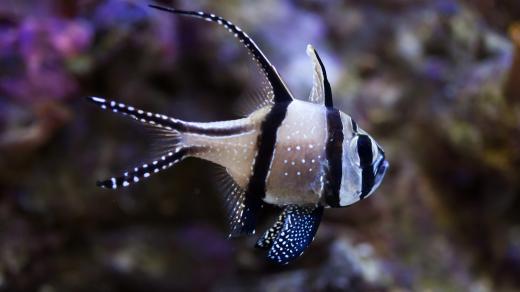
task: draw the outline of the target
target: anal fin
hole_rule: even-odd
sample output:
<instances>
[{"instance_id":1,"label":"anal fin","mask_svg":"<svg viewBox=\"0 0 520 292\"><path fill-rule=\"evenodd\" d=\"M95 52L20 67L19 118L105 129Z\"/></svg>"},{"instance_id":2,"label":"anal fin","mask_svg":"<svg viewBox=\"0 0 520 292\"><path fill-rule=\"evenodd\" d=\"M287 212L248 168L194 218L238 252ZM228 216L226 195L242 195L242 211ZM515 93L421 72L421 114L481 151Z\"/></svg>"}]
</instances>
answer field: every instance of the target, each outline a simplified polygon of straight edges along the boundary
<instances>
[{"instance_id":1,"label":"anal fin","mask_svg":"<svg viewBox=\"0 0 520 292\"><path fill-rule=\"evenodd\" d=\"M267 258L271 261L280 264L286 264L300 256L313 240L319 226L323 212L323 207L319 206L305 207L294 205L290 205L285 207L273 226L265 232L263 236L256 242L256 247L268 250Z\"/></svg>"},{"instance_id":2,"label":"anal fin","mask_svg":"<svg viewBox=\"0 0 520 292\"><path fill-rule=\"evenodd\" d=\"M242 188L234 181L228 173L224 173L222 177L224 187L223 192L226 194L225 199L225 203L228 214L229 232L229 237L236 237L244 235L250 235L255 233L255 228L259 209L262 207L263 202L260 200L255 200Z\"/></svg>"}]
</instances>

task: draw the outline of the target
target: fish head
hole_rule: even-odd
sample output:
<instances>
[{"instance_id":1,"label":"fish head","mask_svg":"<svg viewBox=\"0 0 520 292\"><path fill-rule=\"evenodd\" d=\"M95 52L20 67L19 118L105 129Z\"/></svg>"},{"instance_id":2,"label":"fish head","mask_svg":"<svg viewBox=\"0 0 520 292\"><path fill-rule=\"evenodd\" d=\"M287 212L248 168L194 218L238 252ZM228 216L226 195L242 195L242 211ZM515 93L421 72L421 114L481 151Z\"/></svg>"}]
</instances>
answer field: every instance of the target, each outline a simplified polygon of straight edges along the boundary
<instances>
[{"instance_id":1,"label":"fish head","mask_svg":"<svg viewBox=\"0 0 520 292\"><path fill-rule=\"evenodd\" d=\"M380 185L389 166L389 162L386 160L385 153L380 145L370 135L360 128L358 128L355 122L347 115L342 113L343 132L344 138L343 142L342 181L339 197L339 206L346 206L354 203L371 195Z\"/></svg>"}]
</instances>

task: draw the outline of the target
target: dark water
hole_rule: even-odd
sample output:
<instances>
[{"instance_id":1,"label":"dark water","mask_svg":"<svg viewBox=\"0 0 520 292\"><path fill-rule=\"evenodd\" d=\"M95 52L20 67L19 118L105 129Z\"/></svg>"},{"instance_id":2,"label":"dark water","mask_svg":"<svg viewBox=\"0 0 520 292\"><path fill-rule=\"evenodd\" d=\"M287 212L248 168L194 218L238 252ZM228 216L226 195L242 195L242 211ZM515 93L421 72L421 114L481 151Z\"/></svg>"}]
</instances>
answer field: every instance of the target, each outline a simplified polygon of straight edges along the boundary
<instances>
[{"instance_id":1,"label":"dark water","mask_svg":"<svg viewBox=\"0 0 520 292\"><path fill-rule=\"evenodd\" d=\"M139 125L95 108L83 99L90 94L116 99L132 105L193 121L213 121L238 117L236 107L255 84L254 66L246 52L227 31L205 21L176 17L146 8L146 1L26 1L4 0L0 4L0 291L185 291L190 290L351 291L508 291L520 289L520 7L517 1L392 0L362 1L163 1L179 8L210 11L234 21L253 37L299 98L307 99L312 82L311 64L304 50L309 42L317 48L328 70L336 106L351 115L384 146L391 167L379 190L370 198L345 209L328 209L313 245L292 265L281 267L267 265L261 253L253 248L255 237L229 240L214 165L191 159L138 185L116 191L98 189L94 183L152 157L163 144ZM263 226L278 212L273 208L267 210Z\"/></svg>"}]
</instances>

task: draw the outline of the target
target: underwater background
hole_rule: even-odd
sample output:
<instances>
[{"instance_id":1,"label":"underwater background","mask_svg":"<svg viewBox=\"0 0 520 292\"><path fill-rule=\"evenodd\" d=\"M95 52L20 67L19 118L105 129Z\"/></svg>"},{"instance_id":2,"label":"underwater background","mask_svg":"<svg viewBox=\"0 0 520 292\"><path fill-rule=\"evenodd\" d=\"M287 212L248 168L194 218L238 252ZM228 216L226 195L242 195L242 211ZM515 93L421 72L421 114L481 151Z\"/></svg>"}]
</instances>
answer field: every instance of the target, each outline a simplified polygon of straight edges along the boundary
<instances>
[{"instance_id":1,"label":"underwater background","mask_svg":"<svg viewBox=\"0 0 520 292\"><path fill-rule=\"evenodd\" d=\"M93 94L191 121L214 121L239 117L237 107L252 85L251 61L245 49L226 30L208 22L168 14L148 8L145 0L32 0L0 0L0 291L465 291L520 291L520 0L460 0L202 1L159 1L176 8L208 11L229 19L253 37L299 99L307 99L312 83L312 65L304 50L309 42L315 46L326 66L336 106L351 116L384 147L391 166L382 184L373 196L347 208L327 210L314 242L301 258L284 267L267 264L263 253L253 248L256 236L229 240L216 166L192 158L135 186L115 191L96 188L95 181L118 173L150 157L166 144L138 124L99 110L84 99ZM257 233L263 231L278 210L269 208Z\"/></svg>"}]
</instances>

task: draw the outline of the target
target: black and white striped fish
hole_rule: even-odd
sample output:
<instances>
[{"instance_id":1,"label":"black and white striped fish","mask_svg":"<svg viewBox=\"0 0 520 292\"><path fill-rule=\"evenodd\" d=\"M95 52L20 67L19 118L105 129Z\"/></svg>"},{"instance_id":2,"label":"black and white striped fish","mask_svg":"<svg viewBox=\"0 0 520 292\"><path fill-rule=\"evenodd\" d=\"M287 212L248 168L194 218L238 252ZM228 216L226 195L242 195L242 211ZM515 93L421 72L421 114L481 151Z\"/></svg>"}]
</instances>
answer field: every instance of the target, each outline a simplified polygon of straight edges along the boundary
<instances>
[{"instance_id":1,"label":"black and white striped fish","mask_svg":"<svg viewBox=\"0 0 520 292\"><path fill-rule=\"evenodd\" d=\"M187 122L161 114L146 111L118 102L96 97L88 98L103 109L122 114L144 123L167 131L174 139L164 155L126 172L121 176L98 182L99 186L112 189L128 186L174 165L187 157L195 157L211 161L224 167L232 182L228 196L231 236L254 234L262 204L272 204L282 208L281 214L276 221L257 242L256 247L267 250L268 259L277 263L287 263L301 255L314 238L322 216L324 208L347 206L369 196L380 184L389 165L380 146L346 114L333 107L331 90L323 63L311 44L307 48L307 53L312 60L314 72L314 84L308 101L295 99L275 68L249 36L232 23L216 15L202 12L185 11L151 5L155 8L177 14L191 16L218 23L231 32L250 52L266 80L263 105L246 117L236 120L206 123Z\"/></svg>"}]
</instances>

